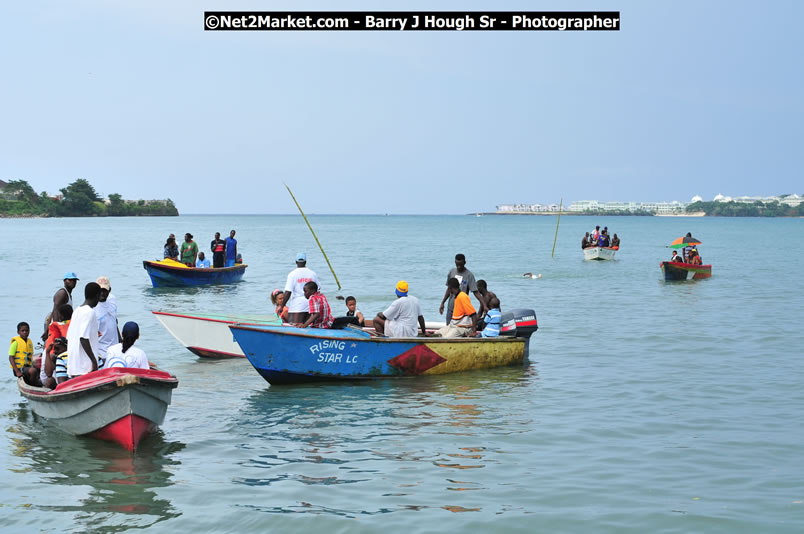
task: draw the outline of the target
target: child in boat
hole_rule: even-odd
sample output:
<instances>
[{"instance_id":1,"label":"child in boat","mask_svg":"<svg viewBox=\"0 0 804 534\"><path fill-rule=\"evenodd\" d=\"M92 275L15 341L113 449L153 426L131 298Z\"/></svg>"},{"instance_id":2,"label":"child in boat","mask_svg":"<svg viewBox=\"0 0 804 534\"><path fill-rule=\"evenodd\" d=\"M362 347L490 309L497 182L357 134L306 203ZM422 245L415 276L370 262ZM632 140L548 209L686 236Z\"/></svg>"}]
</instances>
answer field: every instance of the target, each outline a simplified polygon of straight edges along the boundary
<instances>
[{"instance_id":1,"label":"child in boat","mask_svg":"<svg viewBox=\"0 0 804 534\"><path fill-rule=\"evenodd\" d=\"M20 322L17 326L17 335L11 339L9 351L9 360L14 376L18 378L22 377L27 384L35 386L40 386L38 378L39 374L39 369L33 366L33 341L29 339L30 327L27 322Z\"/></svg>"},{"instance_id":2,"label":"child in boat","mask_svg":"<svg viewBox=\"0 0 804 534\"><path fill-rule=\"evenodd\" d=\"M280 319L284 322L288 322L288 308L284 302L284 292L279 289L274 289L271 294L271 301L275 308L275 312Z\"/></svg>"},{"instance_id":3,"label":"child in boat","mask_svg":"<svg viewBox=\"0 0 804 534\"><path fill-rule=\"evenodd\" d=\"M105 368L121 367L128 368L132 368L149 369L150 367L146 354L140 349L133 346L139 336L139 328L137 322L129 321L124 326L122 332L123 342L110 347L107 352L107 358Z\"/></svg>"},{"instance_id":4,"label":"child in boat","mask_svg":"<svg viewBox=\"0 0 804 534\"><path fill-rule=\"evenodd\" d=\"M500 302L496 295L490 298L488 304L489 310L485 317L485 326L482 331L478 331L477 335L484 338L491 337L498 337L500 333L501 317Z\"/></svg>"},{"instance_id":5,"label":"child in boat","mask_svg":"<svg viewBox=\"0 0 804 534\"><path fill-rule=\"evenodd\" d=\"M58 337L53 341L51 361L52 367L51 373L56 385L60 384L68 380L67 367L67 360L68 356L67 347L67 341L66 337Z\"/></svg>"},{"instance_id":6,"label":"child in boat","mask_svg":"<svg viewBox=\"0 0 804 534\"><path fill-rule=\"evenodd\" d=\"M309 281L303 287L304 296L308 299L309 305L309 317L304 323L296 325L301 328L306 328L311 326L314 328L330 328L333 322L333 319L327 299L319 290L318 285L313 281Z\"/></svg>"},{"instance_id":7,"label":"child in boat","mask_svg":"<svg viewBox=\"0 0 804 534\"><path fill-rule=\"evenodd\" d=\"M346 316L349 317L356 317L360 326L362 327L365 326L365 321L364 316L361 311L357 309L356 298L353 296L348 296L345 301L347 309Z\"/></svg>"}]
</instances>

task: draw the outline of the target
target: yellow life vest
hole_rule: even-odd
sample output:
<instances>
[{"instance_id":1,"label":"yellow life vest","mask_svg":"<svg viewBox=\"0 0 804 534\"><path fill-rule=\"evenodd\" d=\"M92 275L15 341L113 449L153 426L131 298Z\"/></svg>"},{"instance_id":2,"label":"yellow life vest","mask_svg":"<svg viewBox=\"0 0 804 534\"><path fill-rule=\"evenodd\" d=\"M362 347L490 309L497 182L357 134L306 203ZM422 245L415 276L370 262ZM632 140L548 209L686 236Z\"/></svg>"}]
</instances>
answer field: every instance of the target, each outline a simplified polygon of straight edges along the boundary
<instances>
[{"instance_id":1,"label":"yellow life vest","mask_svg":"<svg viewBox=\"0 0 804 534\"><path fill-rule=\"evenodd\" d=\"M22 369L22 367L28 365L29 367L32 363L33 351L33 344L31 339L24 340L19 336L15 336L11 341L12 345L16 340L17 344L17 348L14 356L17 369Z\"/></svg>"}]
</instances>

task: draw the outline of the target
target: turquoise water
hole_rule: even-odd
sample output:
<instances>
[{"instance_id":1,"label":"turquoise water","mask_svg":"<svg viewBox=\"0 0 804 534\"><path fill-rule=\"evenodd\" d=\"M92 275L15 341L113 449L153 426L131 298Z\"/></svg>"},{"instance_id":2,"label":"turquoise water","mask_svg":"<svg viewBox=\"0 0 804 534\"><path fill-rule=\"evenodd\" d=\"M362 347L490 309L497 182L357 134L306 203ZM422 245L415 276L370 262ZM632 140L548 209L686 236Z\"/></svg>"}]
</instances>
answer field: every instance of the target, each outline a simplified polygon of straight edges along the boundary
<instances>
[{"instance_id":1,"label":"turquoise water","mask_svg":"<svg viewBox=\"0 0 804 534\"><path fill-rule=\"evenodd\" d=\"M804 248L791 246L804 231L801 219L629 218L562 217L555 257L550 256L556 224L553 217L446 217L316 216L310 218L347 293L357 296L360 310L371 317L392 301L395 281L403 277L422 302L426 320L437 320L446 275L456 251L467 254L469 268L500 296L503 307L534 307L540 322L527 366L397 381L270 388L245 361L203 362L184 349L154 320L150 310L265 313L271 288L281 287L297 251L306 250L335 311L343 310L334 281L300 216L183 216L178 218L0 220L15 247L0 260L4 274L2 331L10 340L20 319L32 323L36 335L64 271L73 269L82 277L76 295L96 276L109 275L122 319L140 322L142 347L151 359L181 380L164 424L133 456L112 444L66 435L33 414L9 375L0 385L0 463L2 486L0 532L117 532L147 527L152 531L257 532L293 529L319 532L430 532L479 530L497 532L804 532L804 392L801 366L804 289L799 278ZM243 282L229 287L177 290L152 288L140 261L160 256L166 234L192 232L204 250L216 230L225 233L237 228L240 250L249 266ZM714 266L711 280L665 284L658 263L671 255L664 245L689 231L702 240L702 259ZM597 223L621 235L622 247L614 262L583 262L579 238ZM523 279L523 272L542 274L540 279Z\"/></svg>"}]
</instances>

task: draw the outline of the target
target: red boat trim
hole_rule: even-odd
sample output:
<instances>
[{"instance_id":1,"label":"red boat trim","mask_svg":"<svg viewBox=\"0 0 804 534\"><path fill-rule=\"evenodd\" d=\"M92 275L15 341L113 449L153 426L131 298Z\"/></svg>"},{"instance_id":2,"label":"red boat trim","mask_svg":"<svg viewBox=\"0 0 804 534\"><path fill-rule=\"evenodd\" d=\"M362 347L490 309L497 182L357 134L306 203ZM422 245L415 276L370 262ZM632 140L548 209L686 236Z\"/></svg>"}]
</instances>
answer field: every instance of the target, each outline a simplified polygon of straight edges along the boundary
<instances>
[{"instance_id":1,"label":"red boat trim","mask_svg":"<svg viewBox=\"0 0 804 534\"><path fill-rule=\"evenodd\" d=\"M269 325L267 323L253 323L255 322L248 323L244 323L230 320L214 319L197 316L193 316L189 315L166 312L156 311L152 311L153 314L198 320L202 321L215 322L229 324L256 325L255 326ZM281 326L279 325L270 325L268 326Z\"/></svg>"},{"instance_id":2,"label":"red boat trim","mask_svg":"<svg viewBox=\"0 0 804 534\"><path fill-rule=\"evenodd\" d=\"M117 443L121 445L133 453L142 438L156 428L155 424L140 416L134 414L130 414L119 419L107 425L100 429L90 433L87 436Z\"/></svg>"},{"instance_id":3,"label":"red boat trim","mask_svg":"<svg viewBox=\"0 0 804 534\"><path fill-rule=\"evenodd\" d=\"M188 345L187 349L193 353L200 357L214 359L246 358L244 354L239 354L220 351L216 351L209 349L198 347L189 347Z\"/></svg>"}]
</instances>

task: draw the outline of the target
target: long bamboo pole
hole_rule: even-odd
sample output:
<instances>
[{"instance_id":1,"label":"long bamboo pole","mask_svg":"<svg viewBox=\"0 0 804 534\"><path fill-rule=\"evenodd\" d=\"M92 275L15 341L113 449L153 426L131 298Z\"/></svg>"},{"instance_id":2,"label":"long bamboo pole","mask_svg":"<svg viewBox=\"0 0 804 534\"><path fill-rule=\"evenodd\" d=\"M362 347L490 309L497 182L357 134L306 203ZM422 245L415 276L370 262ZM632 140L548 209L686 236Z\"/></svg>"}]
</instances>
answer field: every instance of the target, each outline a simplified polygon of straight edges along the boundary
<instances>
[{"instance_id":1,"label":"long bamboo pole","mask_svg":"<svg viewBox=\"0 0 804 534\"><path fill-rule=\"evenodd\" d=\"M337 276L335 273L330 261L321 244L310 223L302 209L291 190L287 184L283 184L287 189L294 202L299 210L312 234L322 253L323 254L328 265L338 286L338 290L341 290L341 286Z\"/></svg>"},{"instance_id":2,"label":"long bamboo pole","mask_svg":"<svg viewBox=\"0 0 804 534\"><path fill-rule=\"evenodd\" d=\"M556 244L558 231L563 204L563 197L562 197L560 202L559 211L557 219L557 223L555 235L554 242L552 250L551 257L554 257L554 253Z\"/></svg>"}]
</instances>

